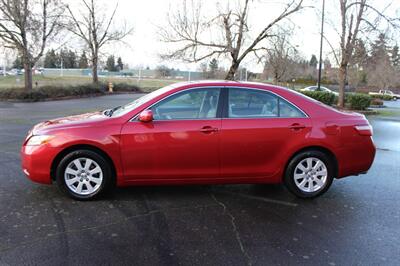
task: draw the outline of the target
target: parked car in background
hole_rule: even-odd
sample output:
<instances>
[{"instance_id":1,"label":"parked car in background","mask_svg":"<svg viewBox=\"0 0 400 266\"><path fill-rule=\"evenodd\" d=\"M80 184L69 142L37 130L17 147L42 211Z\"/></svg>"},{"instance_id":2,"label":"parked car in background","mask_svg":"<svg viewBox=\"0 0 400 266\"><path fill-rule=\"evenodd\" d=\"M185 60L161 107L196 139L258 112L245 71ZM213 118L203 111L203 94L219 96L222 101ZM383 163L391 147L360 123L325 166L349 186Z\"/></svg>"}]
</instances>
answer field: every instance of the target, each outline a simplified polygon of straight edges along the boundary
<instances>
[{"instance_id":1,"label":"parked car in background","mask_svg":"<svg viewBox=\"0 0 400 266\"><path fill-rule=\"evenodd\" d=\"M318 90L318 86L311 86L301 89L301 91L319 91L332 93L336 95L337 96L340 94L327 88L322 86L321 85L319 89Z\"/></svg>"},{"instance_id":2,"label":"parked car in background","mask_svg":"<svg viewBox=\"0 0 400 266\"><path fill-rule=\"evenodd\" d=\"M15 69L12 69L6 72L6 75L11 76L23 75L24 71L23 73L23 70L18 69L14 68Z\"/></svg>"},{"instance_id":3,"label":"parked car in background","mask_svg":"<svg viewBox=\"0 0 400 266\"><path fill-rule=\"evenodd\" d=\"M375 147L372 140L372 129L367 119L362 114L339 111L292 90L264 84L220 81L205 81L174 84L152 92L126 105L99 112L49 120L37 125L28 133L21 150L23 172L33 181L46 184L56 182L61 190L74 199L85 200L92 199L117 185L206 184L249 183L284 183L291 192L300 197L309 198L321 195L327 191L334 179L364 173L370 168L375 156Z\"/></svg>"},{"instance_id":4,"label":"parked car in background","mask_svg":"<svg viewBox=\"0 0 400 266\"><path fill-rule=\"evenodd\" d=\"M394 93L390 90L379 90L379 92L369 92L369 95L374 96L378 95L379 96L386 96L391 97L392 100L395 100L400 99L400 94L396 94Z\"/></svg>"}]
</instances>

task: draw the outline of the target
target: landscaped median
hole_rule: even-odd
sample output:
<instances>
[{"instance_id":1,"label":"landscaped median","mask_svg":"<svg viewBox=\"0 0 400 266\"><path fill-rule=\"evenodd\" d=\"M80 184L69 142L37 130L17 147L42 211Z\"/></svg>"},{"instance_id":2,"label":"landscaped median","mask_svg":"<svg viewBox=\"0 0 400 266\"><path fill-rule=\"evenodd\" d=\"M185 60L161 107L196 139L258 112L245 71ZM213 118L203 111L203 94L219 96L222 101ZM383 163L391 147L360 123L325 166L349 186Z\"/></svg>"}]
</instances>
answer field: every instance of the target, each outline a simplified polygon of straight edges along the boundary
<instances>
[{"instance_id":1,"label":"landscaped median","mask_svg":"<svg viewBox=\"0 0 400 266\"><path fill-rule=\"evenodd\" d=\"M361 93L347 93L345 96L345 102L346 108L353 110L359 110L363 111L367 109L371 104L372 98L370 95ZM335 94L327 92L317 91L298 91L301 93L307 96L324 103L328 105L332 106L337 104L338 98Z\"/></svg>"},{"instance_id":2,"label":"landscaped median","mask_svg":"<svg viewBox=\"0 0 400 266\"><path fill-rule=\"evenodd\" d=\"M22 88L16 88L4 89L0 90L0 100L11 101L18 101L31 102L64 99L97 96L103 95L108 93L109 89L109 84L105 83L101 83L97 84L88 84L72 86L45 86L33 89L31 91L27 91ZM117 83L112 85L114 93L139 93L143 91L137 86L125 83Z\"/></svg>"}]
</instances>

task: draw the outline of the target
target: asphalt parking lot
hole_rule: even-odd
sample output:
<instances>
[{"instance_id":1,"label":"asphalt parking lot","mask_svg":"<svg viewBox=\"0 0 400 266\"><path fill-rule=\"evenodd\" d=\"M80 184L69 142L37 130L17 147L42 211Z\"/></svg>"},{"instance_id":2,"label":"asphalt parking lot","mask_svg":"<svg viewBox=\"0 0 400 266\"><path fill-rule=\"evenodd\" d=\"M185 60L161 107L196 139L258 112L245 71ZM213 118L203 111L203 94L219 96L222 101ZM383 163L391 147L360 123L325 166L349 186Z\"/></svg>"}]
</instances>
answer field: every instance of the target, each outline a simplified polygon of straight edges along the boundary
<instances>
[{"instance_id":1,"label":"asphalt parking lot","mask_svg":"<svg viewBox=\"0 0 400 266\"><path fill-rule=\"evenodd\" d=\"M19 148L27 132L35 123L52 118L102 109L122 104L134 99L138 95L116 95L73 100L35 103L0 103L0 265L107 265L111 264L134 265L286 265L296 264L337 265L399 265L400 256L400 120L376 117L371 119L375 134L374 138L378 148L375 162L368 174L337 180L325 195L315 200L300 200L291 195L282 185L166 186L119 188L113 195L101 200L90 202L76 202L62 195L55 186L37 185L26 179L20 168ZM400 101L392 104L391 108L400 108Z\"/></svg>"}]
</instances>

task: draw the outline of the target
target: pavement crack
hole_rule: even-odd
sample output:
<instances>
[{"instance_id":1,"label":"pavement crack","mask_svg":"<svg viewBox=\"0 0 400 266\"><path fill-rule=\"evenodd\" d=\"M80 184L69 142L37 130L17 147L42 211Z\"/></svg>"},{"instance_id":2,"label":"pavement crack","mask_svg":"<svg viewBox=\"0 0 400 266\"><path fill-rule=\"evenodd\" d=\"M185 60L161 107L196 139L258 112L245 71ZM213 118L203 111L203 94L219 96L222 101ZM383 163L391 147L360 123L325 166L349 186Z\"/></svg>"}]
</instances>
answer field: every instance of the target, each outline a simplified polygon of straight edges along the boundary
<instances>
[{"instance_id":1,"label":"pavement crack","mask_svg":"<svg viewBox=\"0 0 400 266\"><path fill-rule=\"evenodd\" d=\"M232 213L229 210L225 204L221 201L217 199L213 193L210 193L211 196L213 200L223 208L223 213L230 217L230 221L237 241L239 245L241 251L247 261L247 265L251 266L252 264L250 256L248 254L245 249L239 232L235 221L236 220Z\"/></svg>"},{"instance_id":2,"label":"pavement crack","mask_svg":"<svg viewBox=\"0 0 400 266\"><path fill-rule=\"evenodd\" d=\"M225 194L237 196L253 200L261 201L269 203L278 204L287 206L292 207L296 207L299 205L296 203L279 200L262 197L254 196L246 194L233 192L225 191L220 191L217 193L224 194Z\"/></svg>"}]
</instances>

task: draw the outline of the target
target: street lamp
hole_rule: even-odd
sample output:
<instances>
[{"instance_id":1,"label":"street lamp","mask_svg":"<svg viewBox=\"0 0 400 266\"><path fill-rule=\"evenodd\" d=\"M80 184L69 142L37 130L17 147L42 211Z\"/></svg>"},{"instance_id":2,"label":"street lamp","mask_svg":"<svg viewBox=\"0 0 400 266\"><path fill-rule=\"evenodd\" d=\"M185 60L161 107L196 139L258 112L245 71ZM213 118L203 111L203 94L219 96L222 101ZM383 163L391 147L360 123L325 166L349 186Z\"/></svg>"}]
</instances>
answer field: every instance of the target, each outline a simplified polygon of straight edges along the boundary
<instances>
[{"instance_id":1,"label":"street lamp","mask_svg":"<svg viewBox=\"0 0 400 266\"><path fill-rule=\"evenodd\" d=\"M322 7L322 12L321 29L320 46L319 63L318 80L317 86L317 90L320 90L321 82L322 64L322 57L323 39L324 21L324 14L325 4L325 0L323 0Z\"/></svg>"}]
</instances>

